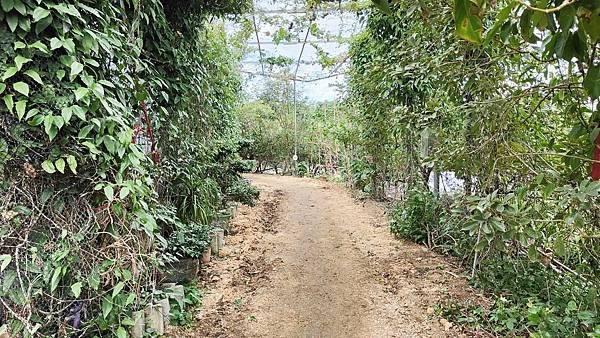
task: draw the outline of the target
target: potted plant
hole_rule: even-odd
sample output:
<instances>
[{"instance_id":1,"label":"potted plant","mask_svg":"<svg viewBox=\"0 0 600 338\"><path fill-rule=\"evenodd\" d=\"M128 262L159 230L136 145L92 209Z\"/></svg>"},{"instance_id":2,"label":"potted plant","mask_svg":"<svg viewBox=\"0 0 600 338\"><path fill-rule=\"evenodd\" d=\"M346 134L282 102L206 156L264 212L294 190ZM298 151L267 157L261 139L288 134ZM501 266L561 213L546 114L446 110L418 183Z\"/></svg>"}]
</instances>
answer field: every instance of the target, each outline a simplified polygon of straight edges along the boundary
<instances>
[{"instance_id":1,"label":"potted plant","mask_svg":"<svg viewBox=\"0 0 600 338\"><path fill-rule=\"evenodd\" d=\"M209 233L213 230L211 226L194 223L185 223L177 222L174 230L168 240L168 251L178 260L168 264L168 272L165 277L165 282L178 283L188 282L196 278L199 271L200 260L210 247L210 242Z\"/></svg>"}]
</instances>

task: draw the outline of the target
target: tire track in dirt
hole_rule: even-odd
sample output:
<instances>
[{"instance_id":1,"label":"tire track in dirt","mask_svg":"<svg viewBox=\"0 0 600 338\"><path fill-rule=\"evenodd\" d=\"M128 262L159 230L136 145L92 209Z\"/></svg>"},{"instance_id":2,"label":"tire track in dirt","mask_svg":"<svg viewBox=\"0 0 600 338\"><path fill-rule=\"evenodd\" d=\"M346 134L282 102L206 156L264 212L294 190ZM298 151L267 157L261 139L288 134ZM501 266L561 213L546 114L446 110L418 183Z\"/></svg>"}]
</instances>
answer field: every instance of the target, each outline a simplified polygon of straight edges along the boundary
<instances>
[{"instance_id":1,"label":"tire track in dirt","mask_svg":"<svg viewBox=\"0 0 600 338\"><path fill-rule=\"evenodd\" d=\"M203 279L208 281L208 292L193 328L171 332L171 337L436 337L479 336L472 332L465 332L435 315L433 309L439 303L451 298L483 303L483 299L474 292L450 261L420 246L396 240L389 234L384 208L372 202L357 202L344 190L331 183L307 179L261 175L248 175L253 183L261 189L261 199L255 208L243 207L233 221L234 234L228 237L224 257L213 262L204 272Z\"/></svg>"}]
</instances>

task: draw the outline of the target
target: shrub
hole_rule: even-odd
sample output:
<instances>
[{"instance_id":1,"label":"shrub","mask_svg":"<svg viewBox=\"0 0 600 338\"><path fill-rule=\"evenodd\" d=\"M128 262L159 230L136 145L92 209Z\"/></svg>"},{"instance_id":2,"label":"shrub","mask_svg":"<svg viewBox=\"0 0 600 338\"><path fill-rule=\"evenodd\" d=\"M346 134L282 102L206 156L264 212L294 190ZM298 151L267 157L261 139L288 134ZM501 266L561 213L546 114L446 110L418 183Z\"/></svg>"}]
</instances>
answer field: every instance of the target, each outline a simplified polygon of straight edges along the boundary
<instances>
[{"instance_id":1,"label":"shrub","mask_svg":"<svg viewBox=\"0 0 600 338\"><path fill-rule=\"evenodd\" d=\"M168 251L178 258L200 258L204 252L210 245L210 233L213 228L208 225L203 225L196 223L186 223L177 222L175 230L172 233L168 240Z\"/></svg>"},{"instance_id":2,"label":"shrub","mask_svg":"<svg viewBox=\"0 0 600 338\"><path fill-rule=\"evenodd\" d=\"M260 193L259 193L258 189L251 185L249 182L242 178L240 178L230 186L229 186L226 192L228 199L239 202L249 206L254 206L255 202L258 198Z\"/></svg>"},{"instance_id":3,"label":"shrub","mask_svg":"<svg viewBox=\"0 0 600 338\"><path fill-rule=\"evenodd\" d=\"M310 171L309 164L305 161L303 161L298 164L298 175L302 177L308 176Z\"/></svg>"},{"instance_id":4,"label":"shrub","mask_svg":"<svg viewBox=\"0 0 600 338\"><path fill-rule=\"evenodd\" d=\"M173 298L170 298L171 311L170 314L170 324L178 326L188 326L192 324L194 320L194 310L202 305L203 294L201 290L197 288L197 283L193 282L184 286L184 296L183 301L180 302Z\"/></svg>"},{"instance_id":5,"label":"shrub","mask_svg":"<svg viewBox=\"0 0 600 338\"><path fill-rule=\"evenodd\" d=\"M421 187L414 187L407 192L406 200L397 203L394 209L390 226L392 233L398 237L406 238L414 241L418 243L431 244L429 235L438 225L439 204L431 193L425 190Z\"/></svg>"}]
</instances>

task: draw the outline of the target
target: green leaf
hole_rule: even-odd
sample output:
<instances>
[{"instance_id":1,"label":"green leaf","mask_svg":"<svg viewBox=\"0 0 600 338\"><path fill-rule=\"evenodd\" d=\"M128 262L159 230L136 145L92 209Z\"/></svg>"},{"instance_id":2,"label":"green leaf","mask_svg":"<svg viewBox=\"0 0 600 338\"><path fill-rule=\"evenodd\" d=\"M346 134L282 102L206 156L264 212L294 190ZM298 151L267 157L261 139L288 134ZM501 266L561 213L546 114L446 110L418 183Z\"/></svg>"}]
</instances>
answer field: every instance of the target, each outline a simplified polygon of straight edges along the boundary
<instances>
[{"instance_id":1,"label":"green leaf","mask_svg":"<svg viewBox=\"0 0 600 338\"><path fill-rule=\"evenodd\" d=\"M19 19L17 15L10 13L12 14L7 15L6 18L7 23L11 32L15 32L17 26L19 22Z\"/></svg>"},{"instance_id":2,"label":"green leaf","mask_svg":"<svg viewBox=\"0 0 600 338\"><path fill-rule=\"evenodd\" d=\"M373 4L381 11L386 14L391 15L392 13L392 12L389 5L388 0L372 0Z\"/></svg>"},{"instance_id":3,"label":"green leaf","mask_svg":"<svg viewBox=\"0 0 600 338\"><path fill-rule=\"evenodd\" d=\"M54 271L52 277L50 287L50 292L53 293L56 289L57 288L60 281L62 269L61 267L57 267Z\"/></svg>"},{"instance_id":4,"label":"green leaf","mask_svg":"<svg viewBox=\"0 0 600 338\"><path fill-rule=\"evenodd\" d=\"M522 36L525 41L529 41L532 39L534 31L534 26L533 28L532 21L533 11L528 9L527 9L522 12L519 22L519 25L521 33Z\"/></svg>"},{"instance_id":5,"label":"green leaf","mask_svg":"<svg viewBox=\"0 0 600 338\"><path fill-rule=\"evenodd\" d=\"M47 132L48 135L50 140L52 141L56 136L58 133L58 128L56 126L52 125Z\"/></svg>"},{"instance_id":6,"label":"green leaf","mask_svg":"<svg viewBox=\"0 0 600 338\"><path fill-rule=\"evenodd\" d=\"M18 71L19 69L20 71L24 64L31 61L31 59L29 59L23 56L19 55L18 54L15 58L15 66L16 64Z\"/></svg>"},{"instance_id":7,"label":"green leaf","mask_svg":"<svg viewBox=\"0 0 600 338\"><path fill-rule=\"evenodd\" d=\"M0 273L2 273L10 263L12 259L12 256L7 254L2 254L4 255L0 255Z\"/></svg>"},{"instance_id":8,"label":"green leaf","mask_svg":"<svg viewBox=\"0 0 600 338\"><path fill-rule=\"evenodd\" d=\"M533 262L537 262L539 259L539 254L535 246L535 244L533 244L529 246L527 252L528 258Z\"/></svg>"},{"instance_id":9,"label":"green leaf","mask_svg":"<svg viewBox=\"0 0 600 338\"><path fill-rule=\"evenodd\" d=\"M55 37L50 40L50 49L53 50L57 49L61 47L62 47L62 41L59 39Z\"/></svg>"},{"instance_id":10,"label":"green leaf","mask_svg":"<svg viewBox=\"0 0 600 338\"><path fill-rule=\"evenodd\" d=\"M76 158L72 155L68 155L67 158L67 163L70 169L73 174L77 174L77 170L76 172L77 167L77 163Z\"/></svg>"},{"instance_id":11,"label":"green leaf","mask_svg":"<svg viewBox=\"0 0 600 338\"><path fill-rule=\"evenodd\" d=\"M114 288L112 294L112 298L115 298L121 291L124 287L125 286L124 282L119 282Z\"/></svg>"},{"instance_id":12,"label":"green leaf","mask_svg":"<svg viewBox=\"0 0 600 338\"><path fill-rule=\"evenodd\" d=\"M50 11L44 8L40 7L36 7L33 13L33 22L37 22L49 16L50 15Z\"/></svg>"},{"instance_id":13,"label":"green leaf","mask_svg":"<svg viewBox=\"0 0 600 338\"><path fill-rule=\"evenodd\" d=\"M127 306L131 304L133 304L133 302L134 302L136 298L136 294L134 293L130 293L127 298L125 302L125 306Z\"/></svg>"},{"instance_id":14,"label":"green leaf","mask_svg":"<svg viewBox=\"0 0 600 338\"><path fill-rule=\"evenodd\" d=\"M63 174L64 174L65 167L65 163L64 159L61 158L55 161L55 166L58 171Z\"/></svg>"},{"instance_id":15,"label":"green leaf","mask_svg":"<svg viewBox=\"0 0 600 338\"><path fill-rule=\"evenodd\" d=\"M30 122L29 120L29 125L33 126L37 126L43 123L44 121L44 116L42 115L36 115Z\"/></svg>"},{"instance_id":16,"label":"green leaf","mask_svg":"<svg viewBox=\"0 0 600 338\"><path fill-rule=\"evenodd\" d=\"M25 121L26 120L32 119L31 118L39 113L39 110L36 108L32 108L34 109L30 109L25 117Z\"/></svg>"},{"instance_id":17,"label":"green leaf","mask_svg":"<svg viewBox=\"0 0 600 338\"><path fill-rule=\"evenodd\" d=\"M75 298L79 298L79 297L81 293L82 286L82 282L78 282L72 285L71 286L71 291Z\"/></svg>"},{"instance_id":18,"label":"green leaf","mask_svg":"<svg viewBox=\"0 0 600 338\"><path fill-rule=\"evenodd\" d=\"M4 81L16 74L18 71L17 67L8 67L2 77L2 81Z\"/></svg>"},{"instance_id":19,"label":"green leaf","mask_svg":"<svg viewBox=\"0 0 600 338\"><path fill-rule=\"evenodd\" d=\"M51 174L55 173L56 171L54 164L50 160L46 160L41 165L43 170L48 173Z\"/></svg>"},{"instance_id":20,"label":"green leaf","mask_svg":"<svg viewBox=\"0 0 600 338\"><path fill-rule=\"evenodd\" d=\"M84 108L83 108L79 106L75 105L70 107L74 115L76 115L80 120L85 121L86 121L85 111Z\"/></svg>"},{"instance_id":21,"label":"green leaf","mask_svg":"<svg viewBox=\"0 0 600 338\"><path fill-rule=\"evenodd\" d=\"M54 116L53 121L53 125L60 129L64 126L64 118L63 120L62 116Z\"/></svg>"},{"instance_id":22,"label":"green leaf","mask_svg":"<svg viewBox=\"0 0 600 338\"><path fill-rule=\"evenodd\" d=\"M61 81L64 77L66 74L66 72L64 70L60 69L56 71L56 76L59 81Z\"/></svg>"},{"instance_id":23,"label":"green leaf","mask_svg":"<svg viewBox=\"0 0 600 338\"><path fill-rule=\"evenodd\" d=\"M127 187L122 187L119 193L119 198L122 199L126 198L129 194L130 193L130 189Z\"/></svg>"},{"instance_id":24,"label":"green leaf","mask_svg":"<svg viewBox=\"0 0 600 338\"><path fill-rule=\"evenodd\" d=\"M114 153L116 152L117 144L116 140L111 136L109 135L105 135L102 140L107 149L110 153Z\"/></svg>"},{"instance_id":25,"label":"green leaf","mask_svg":"<svg viewBox=\"0 0 600 338\"><path fill-rule=\"evenodd\" d=\"M84 68L84 66L80 63L76 61L71 64L71 71L70 75L73 76L75 76L82 72Z\"/></svg>"},{"instance_id":26,"label":"green leaf","mask_svg":"<svg viewBox=\"0 0 600 338\"><path fill-rule=\"evenodd\" d=\"M0 83L0 94L1 94L5 91L6 87L7 86L3 83Z\"/></svg>"},{"instance_id":27,"label":"green leaf","mask_svg":"<svg viewBox=\"0 0 600 338\"><path fill-rule=\"evenodd\" d=\"M79 131L78 136L80 138L86 138L90 131L93 129L94 125L91 125L91 124L84 127ZM95 146L94 147L95 149Z\"/></svg>"},{"instance_id":28,"label":"green leaf","mask_svg":"<svg viewBox=\"0 0 600 338\"><path fill-rule=\"evenodd\" d=\"M104 297L106 298L103 298L101 306L103 317L104 318L106 319L112 310L113 306L112 300L108 298Z\"/></svg>"},{"instance_id":29,"label":"green leaf","mask_svg":"<svg viewBox=\"0 0 600 338\"><path fill-rule=\"evenodd\" d=\"M53 124L53 115L49 114L44 116L44 120L45 130L47 134L48 132L48 131Z\"/></svg>"},{"instance_id":30,"label":"green leaf","mask_svg":"<svg viewBox=\"0 0 600 338\"><path fill-rule=\"evenodd\" d=\"M76 101L79 101L89 93L89 89L84 87L78 87L74 92Z\"/></svg>"},{"instance_id":31,"label":"green leaf","mask_svg":"<svg viewBox=\"0 0 600 338\"><path fill-rule=\"evenodd\" d=\"M575 6L568 6L558 12L558 18L559 26L564 30L569 30L572 26L573 25L576 14Z\"/></svg>"},{"instance_id":32,"label":"green leaf","mask_svg":"<svg viewBox=\"0 0 600 338\"><path fill-rule=\"evenodd\" d=\"M87 282L90 287L94 290L98 290L101 281L100 280L100 275L96 269L94 269L87 279Z\"/></svg>"},{"instance_id":33,"label":"green leaf","mask_svg":"<svg viewBox=\"0 0 600 338\"><path fill-rule=\"evenodd\" d=\"M469 0L455 0L454 14L456 30L458 36L472 43L481 43L482 38L483 25L480 17L472 13L480 11L479 7Z\"/></svg>"},{"instance_id":34,"label":"green leaf","mask_svg":"<svg viewBox=\"0 0 600 338\"><path fill-rule=\"evenodd\" d=\"M10 12L14 7L14 1L12 0L1 0L0 3L1 6L4 12Z\"/></svg>"},{"instance_id":35,"label":"green leaf","mask_svg":"<svg viewBox=\"0 0 600 338\"><path fill-rule=\"evenodd\" d=\"M135 325L135 322L130 318L124 318L121 322L122 325L128 326L130 327ZM128 303L127 305L129 305Z\"/></svg>"},{"instance_id":36,"label":"green leaf","mask_svg":"<svg viewBox=\"0 0 600 338\"><path fill-rule=\"evenodd\" d=\"M3 99L8 110L8 111L12 113L13 111L14 105L13 96L9 94L6 94Z\"/></svg>"},{"instance_id":37,"label":"green leaf","mask_svg":"<svg viewBox=\"0 0 600 338\"><path fill-rule=\"evenodd\" d=\"M105 186L103 190L106 197L109 201L112 201L114 198L114 191L112 186L108 185L106 186Z\"/></svg>"},{"instance_id":38,"label":"green leaf","mask_svg":"<svg viewBox=\"0 0 600 338\"><path fill-rule=\"evenodd\" d=\"M74 39L68 38L70 39L65 39L62 43L62 45L68 52L72 54L75 53L75 44L73 40Z\"/></svg>"},{"instance_id":39,"label":"green leaf","mask_svg":"<svg viewBox=\"0 0 600 338\"><path fill-rule=\"evenodd\" d=\"M123 326L119 326L115 333L117 337L118 338L127 338L128 336L127 332Z\"/></svg>"},{"instance_id":40,"label":"green leaf","mask_svg":"<svg viewBox=\"0 0 600 338\"><path fill-rule=\"evenodd\" d=\"M18 11L20 14L24 16L27 15L27 9L23 2L20 0L14 0L14 9Z\"/></svg>"},{"instance_id":41,"label":"green leaf","mask_svg":"<svg viewBox=\"0 0 600 338\"><path fill-rule=\"evenodd\" d=\"M64 123L68 123L72 117L73 111L72 107L65 107L61 109L61 116L63 119Z\"/></svg>"},{"instance_id":42,"label":"green leaf","mask_svg":"<svg viewBox=\"0 0 600 338\"><path fill-rule=\"evenodd\" d=\"M42 85L43 85L43 82L37 71L32 69L28 69L24 74L28 76L38 83Z\"/></svg>"},{"instance_id":43,"label":"green leaf","mask_svg":"<svg viewBox=\"0 0 600 338\"><path fill-rule=\"evenodd\" d=\"M596 65L588 70L588 72L584 80L583 85L586 90L591 98L595 100L600 96L600 65Z\"/></svg>"},{"instance_id":44,"label":"green leaf","mask_svg":"<svg viewBox=\"0 0 600 338\"><path fill-rule=\"evenodd\" d=\"M14 83L13 86L14 90L20 93L25 96L28 96L29 94L29 85L24 82L16 82L18 83Z\"/></svg>"},{"instance_id":45,"label":"green leaf","mask_svg":"<svg viewBox=\"0 0 600 338\"><path fill-rule=\"evenodd\" d=\"M42 32L52 23L53 19L52 15L48 15L48 16L42 19L36 24L35 31L38 35Z\"/></svg>"},{"instance_id":46,"label":"green leaf","mask_svg":"<svg viewBox=\"0 0 600 338\"><path fill-rule=\"evenodd\" d=\"M487 32L486 37L484 41L484 44L488 44L493 38L508 18L517 3L515 2L510 2L507 6L502 9L499 14L496 22L492 28Z\"/></svg>"},{"instance_id":47,"label":"green leaf","mask_svg":"<svg viewBox=\"0 0 600 338\"><path fill-rule=\"evenodd\" d=\"M28 17L22 17L19 19L18 26L25 32L29 32L31 28L30 23L30 21Z\"/></svg>"},{"instance_id":48,"label":"green leaf","mask_svg":"<svg viewBox=\"0 0 600 338\"><path fill-rule=\"evenodd\" d=\"M557 237L554 243L554 249L556 253L559 257L564 257L566 254L566 248L565 243L562 237Z\"/></svg>"},{"instance_id":49,"label":"green leaf","mask_svg":"<svg viewBox=\"0 0 600 338\"><path fill-rule=\"evenodd\" d=\"M81 19L81 15L77 9L73 5L69 4L69 5L61 3L60 3L56 5L49 5L49 7L54 9L61 13L62 14L67 14Z\"/></svg>"},{"instance_id":50,"label":"green leaf","mask_svg":"<svg viewBox=\"0 0 600 338\"><path fill-rule=\"evenodd\" d=\"M27 101L23 100L21 100L17 102L15 106L18 119L19 119L19 121L23 119L24 116L26 111L26 107Z\"/></svg>"},{"instance_id":51,"label":"green leaf","mask_svg":"<svg viewBox=\"0 0 600 338\"><path fill-rule=\"evenodd\" d=\"M49 49L48 48L44 43L40 41L37 41L33 43L28 45L28 48L33 48L37 49L42 52L47 54L49 53Z\"/></svg>"}]
</instances>

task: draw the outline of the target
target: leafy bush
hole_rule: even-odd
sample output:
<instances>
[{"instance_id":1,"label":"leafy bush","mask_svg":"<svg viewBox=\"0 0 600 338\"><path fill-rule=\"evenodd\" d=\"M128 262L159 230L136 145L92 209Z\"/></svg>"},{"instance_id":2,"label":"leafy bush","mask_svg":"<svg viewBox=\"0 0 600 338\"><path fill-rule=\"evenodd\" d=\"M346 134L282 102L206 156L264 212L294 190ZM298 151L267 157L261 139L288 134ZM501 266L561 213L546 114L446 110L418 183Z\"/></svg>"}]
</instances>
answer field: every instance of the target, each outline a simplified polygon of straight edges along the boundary
<instances>
[{"instance_id":1,"label":"leafy bush","mask_svg":"<svg viewBox=\"0 0 600 338\"><path fill-rule=\"evenodd\" d=\"M298 164L298 175L302 177L304 177L308 175L310 170L309 165L306 161L303 161Z\"/></svg>"},{"instance_id":2,"label":"leafy bush","mask_svg":"<svg viewBox=\"0 0 600 338\"><path fill-rule=\"evenodd\" d=\"M196 223L188 223L186 224L177 222L176 227L168 239L168 251L178 258L200 258L204 252L210 245L210 233L213 228L208 225L203 225Z\"/></svg>"},{"instance_id":3,"label":"leafy bush","mask_svg":"<svg viewBox=\"0 0 600 338\"><path fill-rule=\"evenodd\" d=\"M171 297L170 302L171 307L170 318L170 324L180 326L187 326L193 323L194 319L194 310L202 305L203 296L202 291L198 288L197 283L191 283L184 286L184 299L181 303Z\"/></svg>"},{"instance_id":4,"label":"leafy bush","mask_svg":"<svg viewBox=\"0 0 600 338\"><path fill-rule=\"evenodd\" d=\"M431 193L415 186L407 192L405 201L399 202L394 209L390 226L394 234L417 242L429 244L439 251L457 256L475 273L471 281L476 286L493 295L494 303L489 309L452 302L441 307L440 313L455 322L507 336L525 336L531 333L535 337L585 337L587 333L593 332L600 323L597 309L600 305L598 294L599 285L593 278L594 274L583 266L580 271L588 273L587 278L560 269L548 258L531 249L538 242L541 246L540 230L531 227L531 219L540 218L540 212L553 214L548 208L549 204L525 203L526 196L537 196L536 184L527 189L518 189L517 193L500 195L495 192L485 196L456 197L451 205L443 199L437 201ZM573 195L581 203L586 203L590 195L594 196L595 188L584 182L580 187L557 189L557 197L573 202ZM546 233L562 233L549 226ZM575 246L564 251L580 252Z\"/></svg>"},{"instance_id":5,"label":"leafy bush","mask_svg":"<svg viewBox=\"0 0 600 338\"><path fill-rule=\"evenodd\" d=\"M390 225L391 231L394 235L412 240L418 243L431 244L430 238L429 234L436 228L439 222L439 205L432 193L426 191L421 187L414 187L408 190L404 201L398 202L394 208Z\"/></svg>"},{"instance_id":6,"label":"leafy bush","mask_svg":"<svg viewBox=\"0 0 600 338\"><path fill-rule=\"evenodd\" d=\"M242 178L240 178L230 186L229 186L226 192L227 195L230 200L237 201L249 206L254 206L256 201L260 194L257 188L253 186L246 180Z\"/></svg>"},{"instance_id":7,"label":"leafy bush","mask_svg":"<svg viewBox=\"0 0 600 338\"><path fill-rule=\"evenodd\" d=\"M176 178L168 189L168 193L167 197L169 201L177 210L177 215L182 221L189 222L196 222L204 224L209 224L220 202L220 188L215 180L208 178L200 178L199 175L190 175L182 174Z\"/></svg>"},{"instance_id":8,"label":"leafy bush","mask_svg":"<svg viewBox=\"0 0 600 338\"><path fill-rule=\"evenodd\" d=\"M257 164L256 160L247 160L239 159L233 164L232 165L232 169L240 173L249 173L253 171L256 168Z\"/></svg>"},{"instance_id":9,"label":"leafy bush","mask_svg":"<svg viewBox=\"0 0 600 338\"><path fill-rule=\"evenodd\" d=\"M600 323L600 319L597 314L596 306L589 302L590 296L585 294L574 295L568 283L559 289L566 291L565 295L551 299L542 299L531 295L524 298L498 296L489 308L484 308L467 304L462 304L451 302L441 305L439 311L441 315L454 322L463 324L477 329L490 331L501 336L522 337L520 336L543 337L597 337L598 328Z\"/></svg>"},{"instance_id":10,"label":"leafy bush","mask_svg":"<svg viewBox=\"0 0 600 338\"><path fill-rule=\"evenodd\" d=\"M355 189L368 193L372 193L374 190L373 184L375 179L376 171L373 165L368 164L367 162L360 160L354 160L351 164L350 172L352 176L351 177L351 181Z\"/></svg>"}]
</instances>

